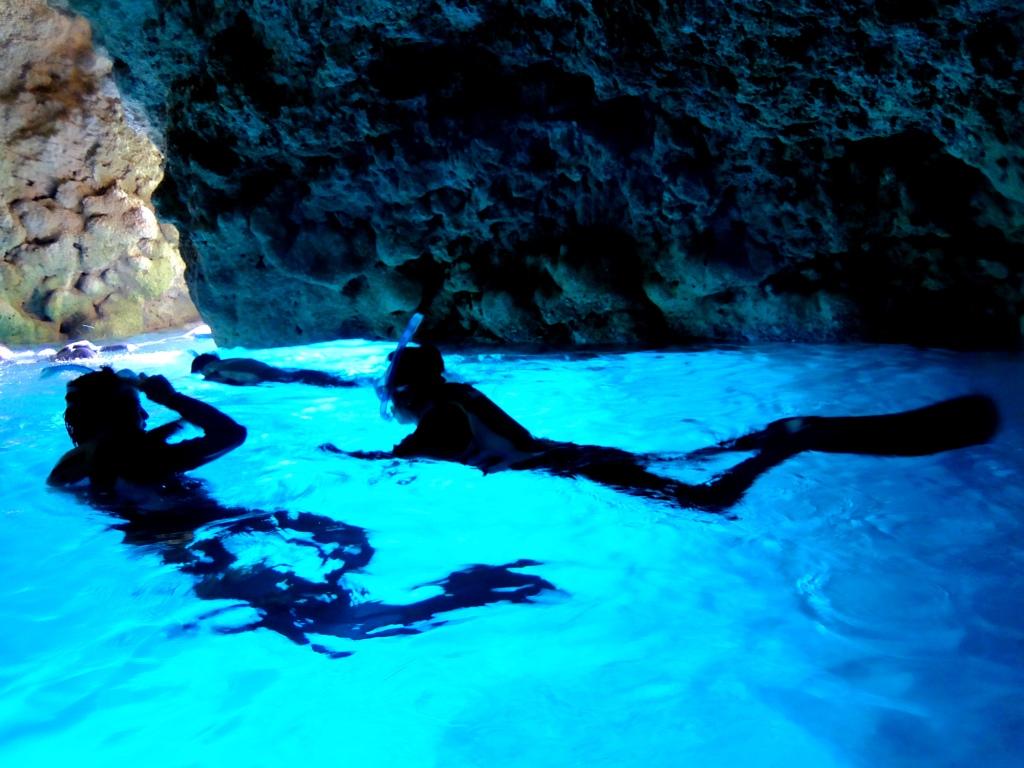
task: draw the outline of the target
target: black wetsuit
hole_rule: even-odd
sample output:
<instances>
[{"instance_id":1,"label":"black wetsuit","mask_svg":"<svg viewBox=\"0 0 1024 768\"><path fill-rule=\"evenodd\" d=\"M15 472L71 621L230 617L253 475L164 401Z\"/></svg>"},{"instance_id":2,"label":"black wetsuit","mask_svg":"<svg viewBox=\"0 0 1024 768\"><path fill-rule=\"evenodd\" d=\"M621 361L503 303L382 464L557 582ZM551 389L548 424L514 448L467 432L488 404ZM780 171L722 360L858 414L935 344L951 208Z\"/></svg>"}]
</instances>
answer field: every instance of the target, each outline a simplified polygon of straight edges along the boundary
<instances>
[{"instance_id":1,"label":"black wetsuit","mask_svg":"<svg viewBox=\"0 0 1024 768\"><path fill-rule=\"evenodd\" d=\"M358 385L356 381L343 378L325 371L305 369L278 368L256 360L230 358L223 360L214 360L200 371L208 381L238 386L257 385L263 383L297 383L322 387L354 387Z\"/></svg>"},{"instance_id":2,"label":"black wetsuit","mask_svg":"<svg viewBox=\"0 0 1024 768\"><path fill-rule=\"evenodd\" d=\"M709 511L720 511L737 502L760 474L798 452L809 450L876 455L925 455L988 441L998 428L998 413L992 399L982 395L968 395L911 411L877 416L855 417L803 417L779 420L758 432L711 449L757 451L754 455L705 484L690 485L648 471L650 458L619 449L536 438L497 405L472 386L445 382L433 386L429 392L430 407L423 413L415 431L393 448L393 456L434 458L471 465L487 472L503 469L540 470L561 476L584 477L620 490L652 498L672 500Z\"/></svg>"},{"instance_id":3,"label":"black wetsuit","mask_svg":"<svg viewBox=\"0 0 1024 768\"><path fill-rule=\"evenodd\" d=\"M436 386L431 393L431 407L420 419L414 432L394 447L393 455L405 457L426 457L457 462L477 467L485 472L512 467L518 461L529 459L544 451L551 441L537 440L520 424L488 398L472 386L446 382Z\"/></svg>"},{"instance_id":4,"label":"black wetsuit","mask_svg":"<svg viewBox=\"0 0 1024 768\"><path fill-rule=\"evenodd\" d=\"M618 489L654 498L683 501L681 495L696 488L685 500L689 504L710 509L731 502L733 498L714 503L707 499L703 486L689 486L646 470L646 458L620 449L537 438L481 392L470 385L445 382L432 387L430 394L431 405L421 417L415 431L394 447L392 455L407 458L420 457L452 461L477 467L486 473L505 469L528 470L536 469L567 477L582 476Z\"/></svg>"}]
</instances>

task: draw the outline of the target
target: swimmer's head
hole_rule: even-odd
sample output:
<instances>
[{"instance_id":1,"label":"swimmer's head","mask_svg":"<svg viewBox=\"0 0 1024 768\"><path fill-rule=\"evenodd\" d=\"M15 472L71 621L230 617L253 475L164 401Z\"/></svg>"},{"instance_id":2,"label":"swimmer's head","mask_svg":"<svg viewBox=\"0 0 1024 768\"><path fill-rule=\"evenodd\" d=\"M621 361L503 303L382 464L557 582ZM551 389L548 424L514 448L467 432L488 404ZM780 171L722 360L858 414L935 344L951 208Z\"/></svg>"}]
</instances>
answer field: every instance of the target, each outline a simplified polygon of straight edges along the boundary
<instances>
[{"instance_id":1,"label":"swimmer's head","mask_svg":"<svg viewBox=\"0 0 1024 768\"><path fill-rule=\"evenodd\" d=\"M213 353L205 353L197 356L193 359L191 366L191 373L202 373L205 368L210 364L219 360L220 359L218 355Z\"/></svg>"},{"instance_id":2,"label":"swimmer's head","mask_svg":"<svg viewBox=\"0 0 1024 768\"><path fill-rule=\"evenodd\" d=\"M420 415L429 402L432 387L443 383L444 362L439 350L430 344L413 347L407 347L397 353L392 353L389 357L393 364L393 368L390 379L390 395L395 415L399 421L407 423L417 421Z\"/></svg>"},{"instance_id":3,"label":"swimmer's head","mask_svg":"<svg viewBox=\"0 0 1024 768\"><path fill-rule=\"evenodd\" d=\"M402 386L417 386L434 384L443 380L444 364L443 359L438 349L432 345L408 346L399 353L391 353L388 358L394 365L390 383L393 387Z\"/></svg>"},{"instance_id":4,"label":"swimmer's head","mask_svg":"<svg viewBox=\"0 0 1024 768\"><path fill-rule=\"evenodd\" d=\"M144 431L148 415L142 407L136 387L131 381L117 374L110 367L104 367L96 371L81 376L68 383L66 397L65 424L70 438L75 445L90 441L105 433Z\"/></svg>"},{"instance_id":5,"label":"swimmer's head","mask_svg":"<svg viewBox=\"0 0 1024 768\"><path fill-rule=\"evenodd\" d=\"M87 340L82 340L71 343L62 348L54 355L53 360L58 362L81 359L87 359L96 357L100 349Z\"/></svg>"}]
</instances>

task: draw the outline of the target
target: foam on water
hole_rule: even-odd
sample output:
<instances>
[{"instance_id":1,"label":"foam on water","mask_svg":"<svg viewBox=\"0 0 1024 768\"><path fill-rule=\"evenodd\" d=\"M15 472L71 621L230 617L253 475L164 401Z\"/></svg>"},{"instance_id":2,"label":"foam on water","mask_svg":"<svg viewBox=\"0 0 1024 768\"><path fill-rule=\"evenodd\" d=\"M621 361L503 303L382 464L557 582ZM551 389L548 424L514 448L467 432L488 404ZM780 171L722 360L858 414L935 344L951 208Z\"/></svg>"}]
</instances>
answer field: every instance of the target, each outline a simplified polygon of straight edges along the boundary
<instances>
[{"instance_id":1,"label":"foam on water","mask_svg":"<svg viewBox=\"0 0 1024 768\"><path fill-rule=\"evenodd\" d=\"M526 603L500 602L438 614L415 634L356 639L329 633L311 639L348 657L331 658L267 629L223 634L259 617L253 608L197 596L195 578L166 563L153 548L128 545L105 514L42 482L68 444L62 420L64 377L41 378L39 363L0 368L0 437L6 469L0 521L0 765L190 765L553 766L906 766L1017 765L1024 748L1024 575L1024 400L1020 357L873 347L762 346L685 352L552 356L450 354L448 369L477 386L540 436L677 455L793 414L862 414L900 410L971 391L987 391L999 400L1005 425L994 443L931 457L883 458L804 454L762 476L729 520L625 495L584 481L523 472L483 476L474 469L441 463L365 462L316 450L325 441L350 450L389 449L408 429L379 419L373 389L316 389L299 385L224 387L189 375L189 347L206 352L212 343L154 338L154 343L111 364L167 375L178 388L222 408L250 429L245 446L196 472L224 505L316 513L365 529L375 554L366 567L343 577L356 602L408 604L439 594L438 580L473 565L537 561L519 570L555 585ZM243 354L276 364L358 375L379 373L390 346L353 341ZM225 541L242 562L271 562L315 580L324 568L309 546L249 532ZM724 465L688 466L676 460L660 468L693 481ZM154 406L152 425L169 414Z\"/></svg>"}]
</instances>

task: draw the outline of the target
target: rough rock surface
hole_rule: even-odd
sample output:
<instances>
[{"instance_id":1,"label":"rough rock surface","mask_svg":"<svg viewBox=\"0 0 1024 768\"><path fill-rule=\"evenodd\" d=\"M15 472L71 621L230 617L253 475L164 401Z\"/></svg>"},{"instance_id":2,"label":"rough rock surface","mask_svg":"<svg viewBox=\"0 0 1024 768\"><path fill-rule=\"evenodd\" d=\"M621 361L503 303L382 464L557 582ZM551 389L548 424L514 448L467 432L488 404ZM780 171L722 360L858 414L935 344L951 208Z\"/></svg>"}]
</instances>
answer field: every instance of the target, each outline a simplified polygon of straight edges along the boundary
<instances>
[{"instance_id":1,"label":"rough rock surface","mask_svg":"<svg viewBox=\"0 0 1024 768\"><path fill-rule=\"evenodd\" d=\"M683 0L358 0L73 0L72 6L92 18L128 90L145 102L166 143L168 174L157 204L186 227L183 248L194 298L221 341L256 346L348 335L392 337L416 307L430 311L427 334L445 340L658 343L694 339L862 339L967 346L1018 343L1024 309L1023 6L1016 0L806 0L703 2Z\"/></svg>"},{"instance_id":2,"label":"rough rock surface","mask_svg":"<svg viewBox=\"0 0 1024 768\"><path fill-rule=\"evenodd\" d=\"M149 198L162 177L162 156L143 131L129 124L110 73L113 63L93 50L89 25L83 18L49 8L42 0L0 0L0 335L6 343L31 344L77 338L113 338L176 326L198 318L185 286L175 227L158 222Z\"/></svg>"}]
</instances>

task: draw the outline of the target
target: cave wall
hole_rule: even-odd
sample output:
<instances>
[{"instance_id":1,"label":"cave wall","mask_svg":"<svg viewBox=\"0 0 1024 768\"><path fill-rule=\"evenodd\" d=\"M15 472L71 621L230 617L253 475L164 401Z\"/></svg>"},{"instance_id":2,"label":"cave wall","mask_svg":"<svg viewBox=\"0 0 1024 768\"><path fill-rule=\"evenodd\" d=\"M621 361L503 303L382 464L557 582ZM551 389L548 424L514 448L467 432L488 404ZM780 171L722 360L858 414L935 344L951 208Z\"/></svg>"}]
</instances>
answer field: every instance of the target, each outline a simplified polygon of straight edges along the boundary
<instances>
[{"instance_id":1,"label":"cave wall","mask_svg":"<svg viewBox=\"0 0 1024 768\"><path fill-rule=\"evenodd\" d=\"M167 178L158 191L158 208L180 224L192 295L220 342L260 346L345 336L394 337L413 309L428 311L427 335L442 340L578 343L667 343L699 339L856 339L970 346L1018 344L1024 320L1023 8L1007 0L793 0L715 3L660 0L411 0L404 2L301 0L72 0L113 56L120 85L145 104L168 157Z\"/></svg>"},{"instance_id":2,"label":"cave wall","mask_svg":"<svg viewBox=\"0 0 1024 768\"><path fill-rule=\"evenodd\" d=\"M53 10L40 0L0 0L0 341L13 344L33 344L83 338L113 338L173 327L199 318L184 283L184 264L177 249L177 230L157 220L150 199L162 176L162 156L143 131L129 123L111 74L112 61L93 50L89 25L83 18Z\"/></svg>"}]
</instances>

